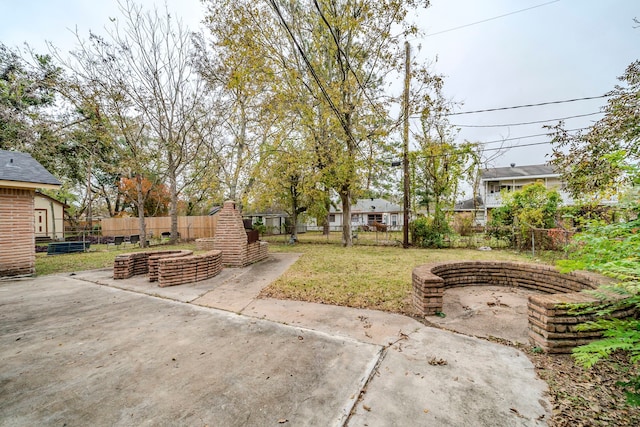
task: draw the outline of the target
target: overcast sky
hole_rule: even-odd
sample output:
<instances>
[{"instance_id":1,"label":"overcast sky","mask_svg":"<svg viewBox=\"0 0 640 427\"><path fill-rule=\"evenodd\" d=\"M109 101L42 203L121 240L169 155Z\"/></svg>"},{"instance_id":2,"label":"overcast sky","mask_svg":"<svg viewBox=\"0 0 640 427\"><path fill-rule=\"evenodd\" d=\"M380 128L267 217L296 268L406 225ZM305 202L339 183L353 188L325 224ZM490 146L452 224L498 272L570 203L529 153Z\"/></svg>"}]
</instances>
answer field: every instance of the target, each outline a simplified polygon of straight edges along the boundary
<instances>
[{"instance_id":1,"label":"overcast sky","mask_svg":"<svg viewBox=\"0 0 640 427\"><path fill-rule=\"evenodd\" d=\"M461 103L456 112L601 96L611 90L629 63L640 58L640 28L634 29L633 17L640 17L640 0L432 0L430 8L413 17L427 35L411 40L413 52L420 60L434 62L431 70L445 75L445 95ZM2 23L0 27L0 41L12 47L27 42L38 51L44 51L45 39L64 50L72 49L74 40L72 30L76 28L85 36L90 28L99 33L109 22L108 17L118 16L116 0L0 0ZM522 165L544 163L551 150L546 136L519 138L545 133L541 123L523 126L489 127L462 127L458 139L483 142L510 139L503 144L512 146L488 166L507 166L511 163ZM451 122L458 125L484 126L546 120L598 112L605 103L605 98L528 108L504 110L488 113L462 114L451 116ZM203 8L199 0L166 0L167 6L193 30L197 30L203 15ZM568 129L586 127L602 115L565 120ZM147 6L164 5L162 0L137 1ZM413 132L420 132L416 119L412 125ZM498 148L501 144L488 143L486 149ZM526 147L517 145L538 144Z\"/></svg>"}]
</instances>

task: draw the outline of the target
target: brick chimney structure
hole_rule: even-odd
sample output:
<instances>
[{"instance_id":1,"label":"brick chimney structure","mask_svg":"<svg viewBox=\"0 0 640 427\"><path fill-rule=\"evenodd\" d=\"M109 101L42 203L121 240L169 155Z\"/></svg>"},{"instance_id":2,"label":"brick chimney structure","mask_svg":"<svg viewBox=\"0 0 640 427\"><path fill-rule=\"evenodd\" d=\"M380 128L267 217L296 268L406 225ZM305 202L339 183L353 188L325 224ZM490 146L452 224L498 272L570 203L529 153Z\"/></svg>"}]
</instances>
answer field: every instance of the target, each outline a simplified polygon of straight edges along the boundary
<instances>
[{"instance_id":1,"label":"brick chimney structure","mask_svg":"<svg viewBox=\"0 0 640 427\"><path fill-rule=\"evenodd\" d=\"M213 249L222 251L222 264L226 267L243 267L267 258L268 254L268 243L257 240L250 242L242 220L241 214L234 201L226 201L218 214L217 222L213 245Z\"/></svg>"}]
</instances>

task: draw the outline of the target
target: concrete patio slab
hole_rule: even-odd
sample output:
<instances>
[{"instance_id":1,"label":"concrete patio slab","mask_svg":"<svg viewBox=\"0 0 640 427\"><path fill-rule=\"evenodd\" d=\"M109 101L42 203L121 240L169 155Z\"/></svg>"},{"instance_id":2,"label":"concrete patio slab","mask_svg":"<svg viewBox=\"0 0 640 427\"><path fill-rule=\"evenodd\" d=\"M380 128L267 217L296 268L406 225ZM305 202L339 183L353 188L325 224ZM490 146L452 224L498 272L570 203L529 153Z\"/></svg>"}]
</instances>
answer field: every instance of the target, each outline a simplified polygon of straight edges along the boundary
<instances>
[{"instance_id":1,"label":"concrete patio slab","mask_svg":"<svg viewBox=\"0 0 640 427\"><path fill-rule=\"evenodd\" d=\"M409 317L377 311L292 301L257 299L257 294L295 262L299 254L270 254L269 260L241 269L226 269L215 278L192 284L161 288L143 278L113 281L110 269L0 283L0 426L29 425L207 425L211 426L320 425L375 426L403 425L543 426L550 416L545 383L537 377L533 366L524 353L514 348L427 326Z\"/></svg>"},{"instance_id":2,"label":"concrete patio slab","mask_svg":"<svg viewBox=\"0 0 640 427\"><path fill-rule=\"evenodd\" d=\"M381 347L344 338L224 312L90 284L71 278L51 276L37 279L0 283L0 426L51 425L81 426L92 425L198 425L202 426L331 425L342 425L379 358Z\"/></svg>"}]
</instances>

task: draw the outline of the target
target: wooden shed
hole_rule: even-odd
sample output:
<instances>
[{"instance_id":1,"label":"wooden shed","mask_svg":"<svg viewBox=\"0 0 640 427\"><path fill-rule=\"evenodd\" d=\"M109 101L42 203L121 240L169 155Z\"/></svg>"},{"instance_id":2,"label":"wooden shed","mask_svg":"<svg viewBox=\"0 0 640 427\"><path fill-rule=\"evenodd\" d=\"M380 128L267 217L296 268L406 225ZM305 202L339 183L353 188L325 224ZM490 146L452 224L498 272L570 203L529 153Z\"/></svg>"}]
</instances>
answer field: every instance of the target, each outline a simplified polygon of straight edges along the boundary
<instances>
[{"instance_id":1,"label":"wooden shed","mask_svg":"<svg viewBox=\"0 0 640 427\"><path fill-rule=\"evenodd\" d=\"M36 188L56 189L60 187L61 183L39 163L28 154L12 151L0 150L0 277L30 275L35 274L35 229L34 224L35 206L34 197Z\"/></svg>"}]
</instances>

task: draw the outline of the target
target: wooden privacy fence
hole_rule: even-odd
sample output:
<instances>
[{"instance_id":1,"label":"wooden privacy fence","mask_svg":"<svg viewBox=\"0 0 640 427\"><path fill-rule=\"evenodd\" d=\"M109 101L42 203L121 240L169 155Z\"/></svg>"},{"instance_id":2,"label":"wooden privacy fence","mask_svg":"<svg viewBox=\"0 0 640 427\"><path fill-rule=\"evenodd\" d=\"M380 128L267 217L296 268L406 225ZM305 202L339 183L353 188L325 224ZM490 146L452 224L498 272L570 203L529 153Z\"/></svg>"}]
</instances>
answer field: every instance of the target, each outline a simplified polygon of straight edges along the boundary
<instances>
[{"instance_id":1,"label":"wooden privacy fence","mask_svg":"<svg viewBox=\"0 0 640 427\"><path fill-rule=\"evenodd\" d=\"M178 231L182 240L192 240L197 238L214 237L217 221L217 216L182 216L178 218ZM102 236L127 236L139 234L139 218L106 218L101 220ZM147 235L151 235L154 237L159 237L164 233L170 232L171 228L171 217L149 217L145 219Z\"/></svg>"}]
</instances>

